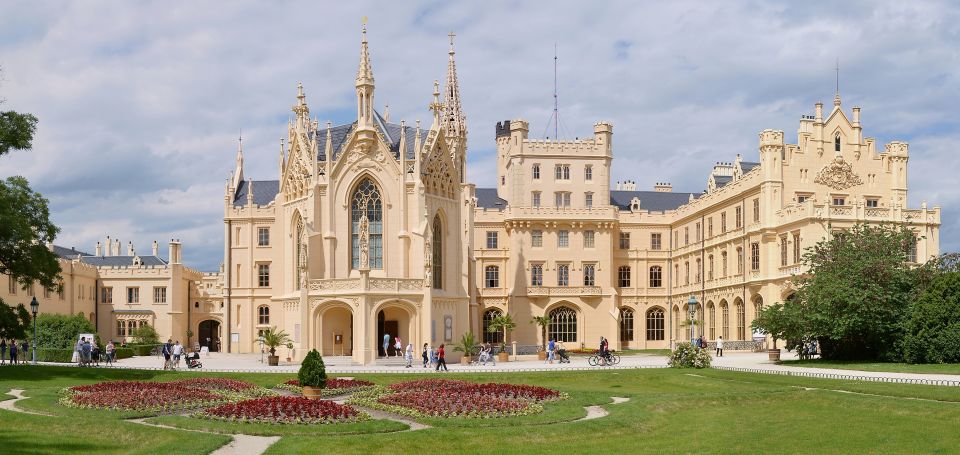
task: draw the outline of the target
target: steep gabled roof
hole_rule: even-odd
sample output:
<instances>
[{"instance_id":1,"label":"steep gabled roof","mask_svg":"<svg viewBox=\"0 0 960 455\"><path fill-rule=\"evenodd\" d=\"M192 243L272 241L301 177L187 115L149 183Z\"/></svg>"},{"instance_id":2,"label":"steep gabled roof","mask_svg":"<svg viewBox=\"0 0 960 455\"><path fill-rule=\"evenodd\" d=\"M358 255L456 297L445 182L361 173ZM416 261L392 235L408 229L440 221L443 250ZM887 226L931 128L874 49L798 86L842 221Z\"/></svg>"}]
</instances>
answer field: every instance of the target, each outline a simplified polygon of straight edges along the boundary
<instances>
[{"instance_id":1,"label":"steep gabled roof","mask_svg":"<svg viewBox=\"0 0 960 455\"><path fill-rule=\"evenodd\" d=\"M91 256L91 254L85 252L79 251L74 248L70 248L62 247L57 245L53 245L52 250L56 255L63 259L76 259L78 255L87 256Z\"/></svg>"},{"instance_id":2,"label":"steep gabled roof","mask_svg":"<svg viewBox=\"0 0 960 455\"><path fill-rule=\"evenodd\" d=\"M629 210L631 201L635 197L640 198L640 209L651 211L663 211L674 210L683 205L689 202L691 194L695 198L699 197L700 193L670 192L648 191L610 191L610 204L616 206L622 210Z\"/></svg>"},{"instance_id":3,"label":"steep gabled roof","mask_svg":"<svg viewBox=\"0 0 960 455\"><path fill-rule=\"evenodd\" d=\"M87 264L97 267L126 267L133 266L135 256L94 256L90 255L81 257L81 261ZM142 265L147 266L162 266L168 263L158 256L145 256L140 256Z\"/></svg>"},{"instance_id":4,"label":"steep gabled roof","mask_svg":"<svg viewBox=\"0 0 960 455\"><path fill-rule=\"evenodd\" d=\"M262 180L258 181L253 181L253 203L257 205L264 206L275 200L276 196L279 192L280 183L279 180ZM233 206L242 206L246 205L246 201L248 188L248 181L241 180L236 190L233 202Z\"/></svg>"},{"instance_id":5,"label":"steep gabled roof","mask_svg":"<svg viewBox=\"0 0 960 455\"><path fill-rule=\"evenodd\" d=\"M507 201L497 196L497 189L493 188L477 188L476 190L477 206L486 209L495 209L501 211L507 206Z\"/></svg>"},{"instance_id":6,"label":"steep gabled roof","mask_svg":"<svg viewBox=\"0 0 960 455\"><path fill-rule=\"evenodd\" d=\"M414 160L414 151L416 128L408 126L402 127L398 124L388 123L378 112L374 111L375 125L387 142L395 159L399 160L401 128L406 128L406 159ZM343 145L357 125L357 121L352 123L330 127L330 134L334 160L338 159ZM326 128L321 128L316 131L318 154L317 161L326 161L326 141L327 132Z\"/></svg>"}]
</instances>

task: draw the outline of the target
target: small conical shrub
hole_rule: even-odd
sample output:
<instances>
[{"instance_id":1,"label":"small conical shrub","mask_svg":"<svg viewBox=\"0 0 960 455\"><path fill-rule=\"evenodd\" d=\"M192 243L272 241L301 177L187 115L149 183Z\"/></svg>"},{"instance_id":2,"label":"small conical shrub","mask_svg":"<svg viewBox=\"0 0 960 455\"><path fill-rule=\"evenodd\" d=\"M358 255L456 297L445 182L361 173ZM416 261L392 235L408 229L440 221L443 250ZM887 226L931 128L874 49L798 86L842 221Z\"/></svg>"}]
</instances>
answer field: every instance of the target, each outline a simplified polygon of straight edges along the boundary
<instances>
[{"instance_id":1,"label":"small conical shrub","mask_svg":"<svg viewBox=\"0 0 960 455\"><path fill-rule=\"evenodd\" d=\"M324 388L326 384L327 378L325 371L325 365L318 351L314 349L307 354L302 363L298 373L298 379L301 387L313 387Z\"/></svg>"}]
</instances>

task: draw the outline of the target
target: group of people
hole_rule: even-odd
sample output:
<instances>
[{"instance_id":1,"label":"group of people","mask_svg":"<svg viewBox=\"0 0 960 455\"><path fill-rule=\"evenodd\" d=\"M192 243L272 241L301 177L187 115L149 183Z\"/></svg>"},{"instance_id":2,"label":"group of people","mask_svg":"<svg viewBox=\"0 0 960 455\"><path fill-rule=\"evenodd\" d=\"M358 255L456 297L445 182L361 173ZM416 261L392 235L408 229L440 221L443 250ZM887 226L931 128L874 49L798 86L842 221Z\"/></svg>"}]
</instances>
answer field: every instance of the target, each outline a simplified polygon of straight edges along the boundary
<instances>
[{"instance_id":1,"label":"group of people","mask_svg":"<svg viewBox=\"0 0 960 455\"><path fill-rule=\"evenodd\" d=\"M723 356L723 347L724 343L722 335L715 340L716 348L716 356L721 357ZM707 348L707 344L702 335L695 340L695 346L699 348L705 349Z\"/></svg>"},{"instance_id":2,"label":"group of people","mask_svg":"<svg viewBox=\"0 0 960 455\"><path fill-rule=\"evenodd\" d=\"M438 349L434 350L428 343L423 343L422 354L423 367L433 366L436 371L440 371L441 365L444 371L448 371L448 370L445 360L445 344L441 344ZM409 344L407 350L407 367L410 367L412 362L412 344Z\"/></svg>"},{"instance_id":3,"label":"group of people","mask_svg":"<svg viewBox=\"0 0 960 455\"><path fill-rule=\"evenodd\" d=\"M172 339L168 339L168 341L162 345L161 352L164 359L163 368L165 370L176 370L179 366L180 360L184 353L184 348L178 339L174 344Z\"/></svg>"},{"instance_id":4,"label":"group of people","mask_svg":"<svg viewBox=\"0 0 960 455\"><path fill-rule=\"evenodd\" d=\"M24 340L18 342L17 340L11 340L8 346L7 340L0 340L0 365L7 364L8 359L10 365L15 365L19 363L27 363L29 355L30 346L28 341ZM6 356L9 349L9 357Z\"/></svg>"},{"instance_id":5,"label":"group of people","mask_svg":"<svg viewBox=\"0 0 960 455\"><path fill-rule=\"evenodd\" d=\"M560 362L562 363L567 360L566 351L562 341L557 341L551 337L546 346L546 351L547 357L546 362L552 364L556 360L558 355L560 356ZM601 350L605 346L604 341L606 340L601 337Z\"/></svg>"}]
</instances>

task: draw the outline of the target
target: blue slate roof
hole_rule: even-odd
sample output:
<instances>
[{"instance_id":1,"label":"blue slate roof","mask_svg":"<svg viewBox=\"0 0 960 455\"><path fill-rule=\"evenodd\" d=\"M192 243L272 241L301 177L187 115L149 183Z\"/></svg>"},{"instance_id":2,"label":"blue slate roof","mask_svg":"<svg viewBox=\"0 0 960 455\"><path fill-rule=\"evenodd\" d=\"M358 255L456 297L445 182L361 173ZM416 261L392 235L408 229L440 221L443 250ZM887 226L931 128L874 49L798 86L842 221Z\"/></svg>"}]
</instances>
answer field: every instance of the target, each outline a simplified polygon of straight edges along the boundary
<instances>
[{"instance_id":1,"label":"blue slate roof","mask_svg":"<svg viewBox=\"0 0 960 455\"><path fill-rule=\"evenodd\" d=\"M385 138L395 159L400 160L400 142L401 130L405 129L407 138L406 147L406 159L414 160L414 150L416 129L410 126L402 127L397 124L389 123L378 113L374 111L375 125ZM331 127L330 132L334 160L338 159L343 145L350 134L356 128L357 122ZM317 161L326 161L327 157L325 153L327 131L325 127L316 131L318 154Z\"/></svg>"},{"instance_id":2,"label":"blue slate roof","mask_svg":"<svg viewBox=\"0 0 960 455\"><path fill-rule=\"evenodd\" d=\"M253 203L264 207L274 200L279 191L280 184L279 180L262 180L260 181L253 181ZM248 181L243 180L238 184L233 202L234 206L242 206L246 205L248 185Z\"/></svg>"},{"instance_id":3,"label":"blue slate roof","mask_svg":"<svg viewBox=\"0 0 960 455\"><path fill-rule=\"evenodd\" d=\"M754 168L760 165L760 163L754 162L740 162L740 166L743 173L745 174L747 173Z\"/></svg>"},{"instance_id":4,"label":"blue slate roof","mask_svg":"<svg viewBox=\"0 0 960 455\"><path fill-rule=\"evenodd\" d=\"M477 203L478 207L489 209L495 209L501 211L507 206L507 201L498 197L496 188L477 188L476 193Z\"/></svg>"},{"instance_id":5,"label":"blue slate roof","mask_svg":"<svg viewBox=\"0 0 960 455\"><path fill-rule=\"evenodd\" d=\"M717 188L722 187L728 183L732 180L732 176L714 176L714 181L716 185Z\"/></svg>"},{"instance_id":6,"label":"blue slate roof","mask_svg":"<svg viewBox=\"0 0 960 455\"><path fill-rule=\"evenodd\" d=\"M701 195L697 193L673 192L643 191L610 191L610 204L616 206L622 210L629 210L631 200L635 197L640 198L640 210L657 211L661 211L674 210L689 202L691 193L695 199Z\"/></svg>"},{"instance_id":7,"label":"blue slate roof","mask_svg":"<svg viewBox=\"0 0 960 455\"><path fill-rule=\"evenodd\" d=\"M70 248L62 247L57 245L53 245L52 251L62 259L76 259L78 255L87 256L91 256L91 254L85 252L79 251L74 248Z\"/></svg>"},{"instance_id":8,"label":"blue slate roof","mask_svg":"<svg viewBox=\"0 0 960 455\"><path fill-rule=\"evenodd\" d=\"M133 266L134 256L98 256L89 255L81 257L81 261L87 264L97 267L120 267ZM143 266L162 266L168 264L163 259L157 256L140 256Z\"/></svg>"}]
</instances>

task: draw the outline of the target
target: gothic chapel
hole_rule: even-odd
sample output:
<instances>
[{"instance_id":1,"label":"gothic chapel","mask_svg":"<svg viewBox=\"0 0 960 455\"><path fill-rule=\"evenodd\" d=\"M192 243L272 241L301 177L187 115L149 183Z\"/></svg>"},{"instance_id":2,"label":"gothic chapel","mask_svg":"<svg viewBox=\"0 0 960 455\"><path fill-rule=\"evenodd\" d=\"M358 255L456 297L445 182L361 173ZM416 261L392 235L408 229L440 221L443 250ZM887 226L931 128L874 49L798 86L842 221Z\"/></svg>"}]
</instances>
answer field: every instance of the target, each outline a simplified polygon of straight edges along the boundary
<instances>
[{"instance_id":1,"label":"gothic chapel","mask_svg":"<svg viewBox=\"0 0 960 455\"><path fill-rule=\"evenodd\" d=\"M294 342L293 357L300 360L308 350L316 348L324 355L350 356L356 364L369 364L383 354L383 336L390 335L392 356L395 336L413 345L450 343L469 330L470 253L474 187L464 182L466 157L466 125L461 106L452 39L443 101L436 81L430 108L434 118L429 128L392 123L374 109L375 79L364 25L356 81L356 121L340 126L322 125L311 119L302 84L299 88L286 141L281 140L278 162L280 180L258 181L244 178L242 147L238 150L236 168L226 187L225 214L224 321L228 328L220 330L223 348L230 352L258 352L260 334L271 326L286 332Z\"/></svg>"}]
</instances>

